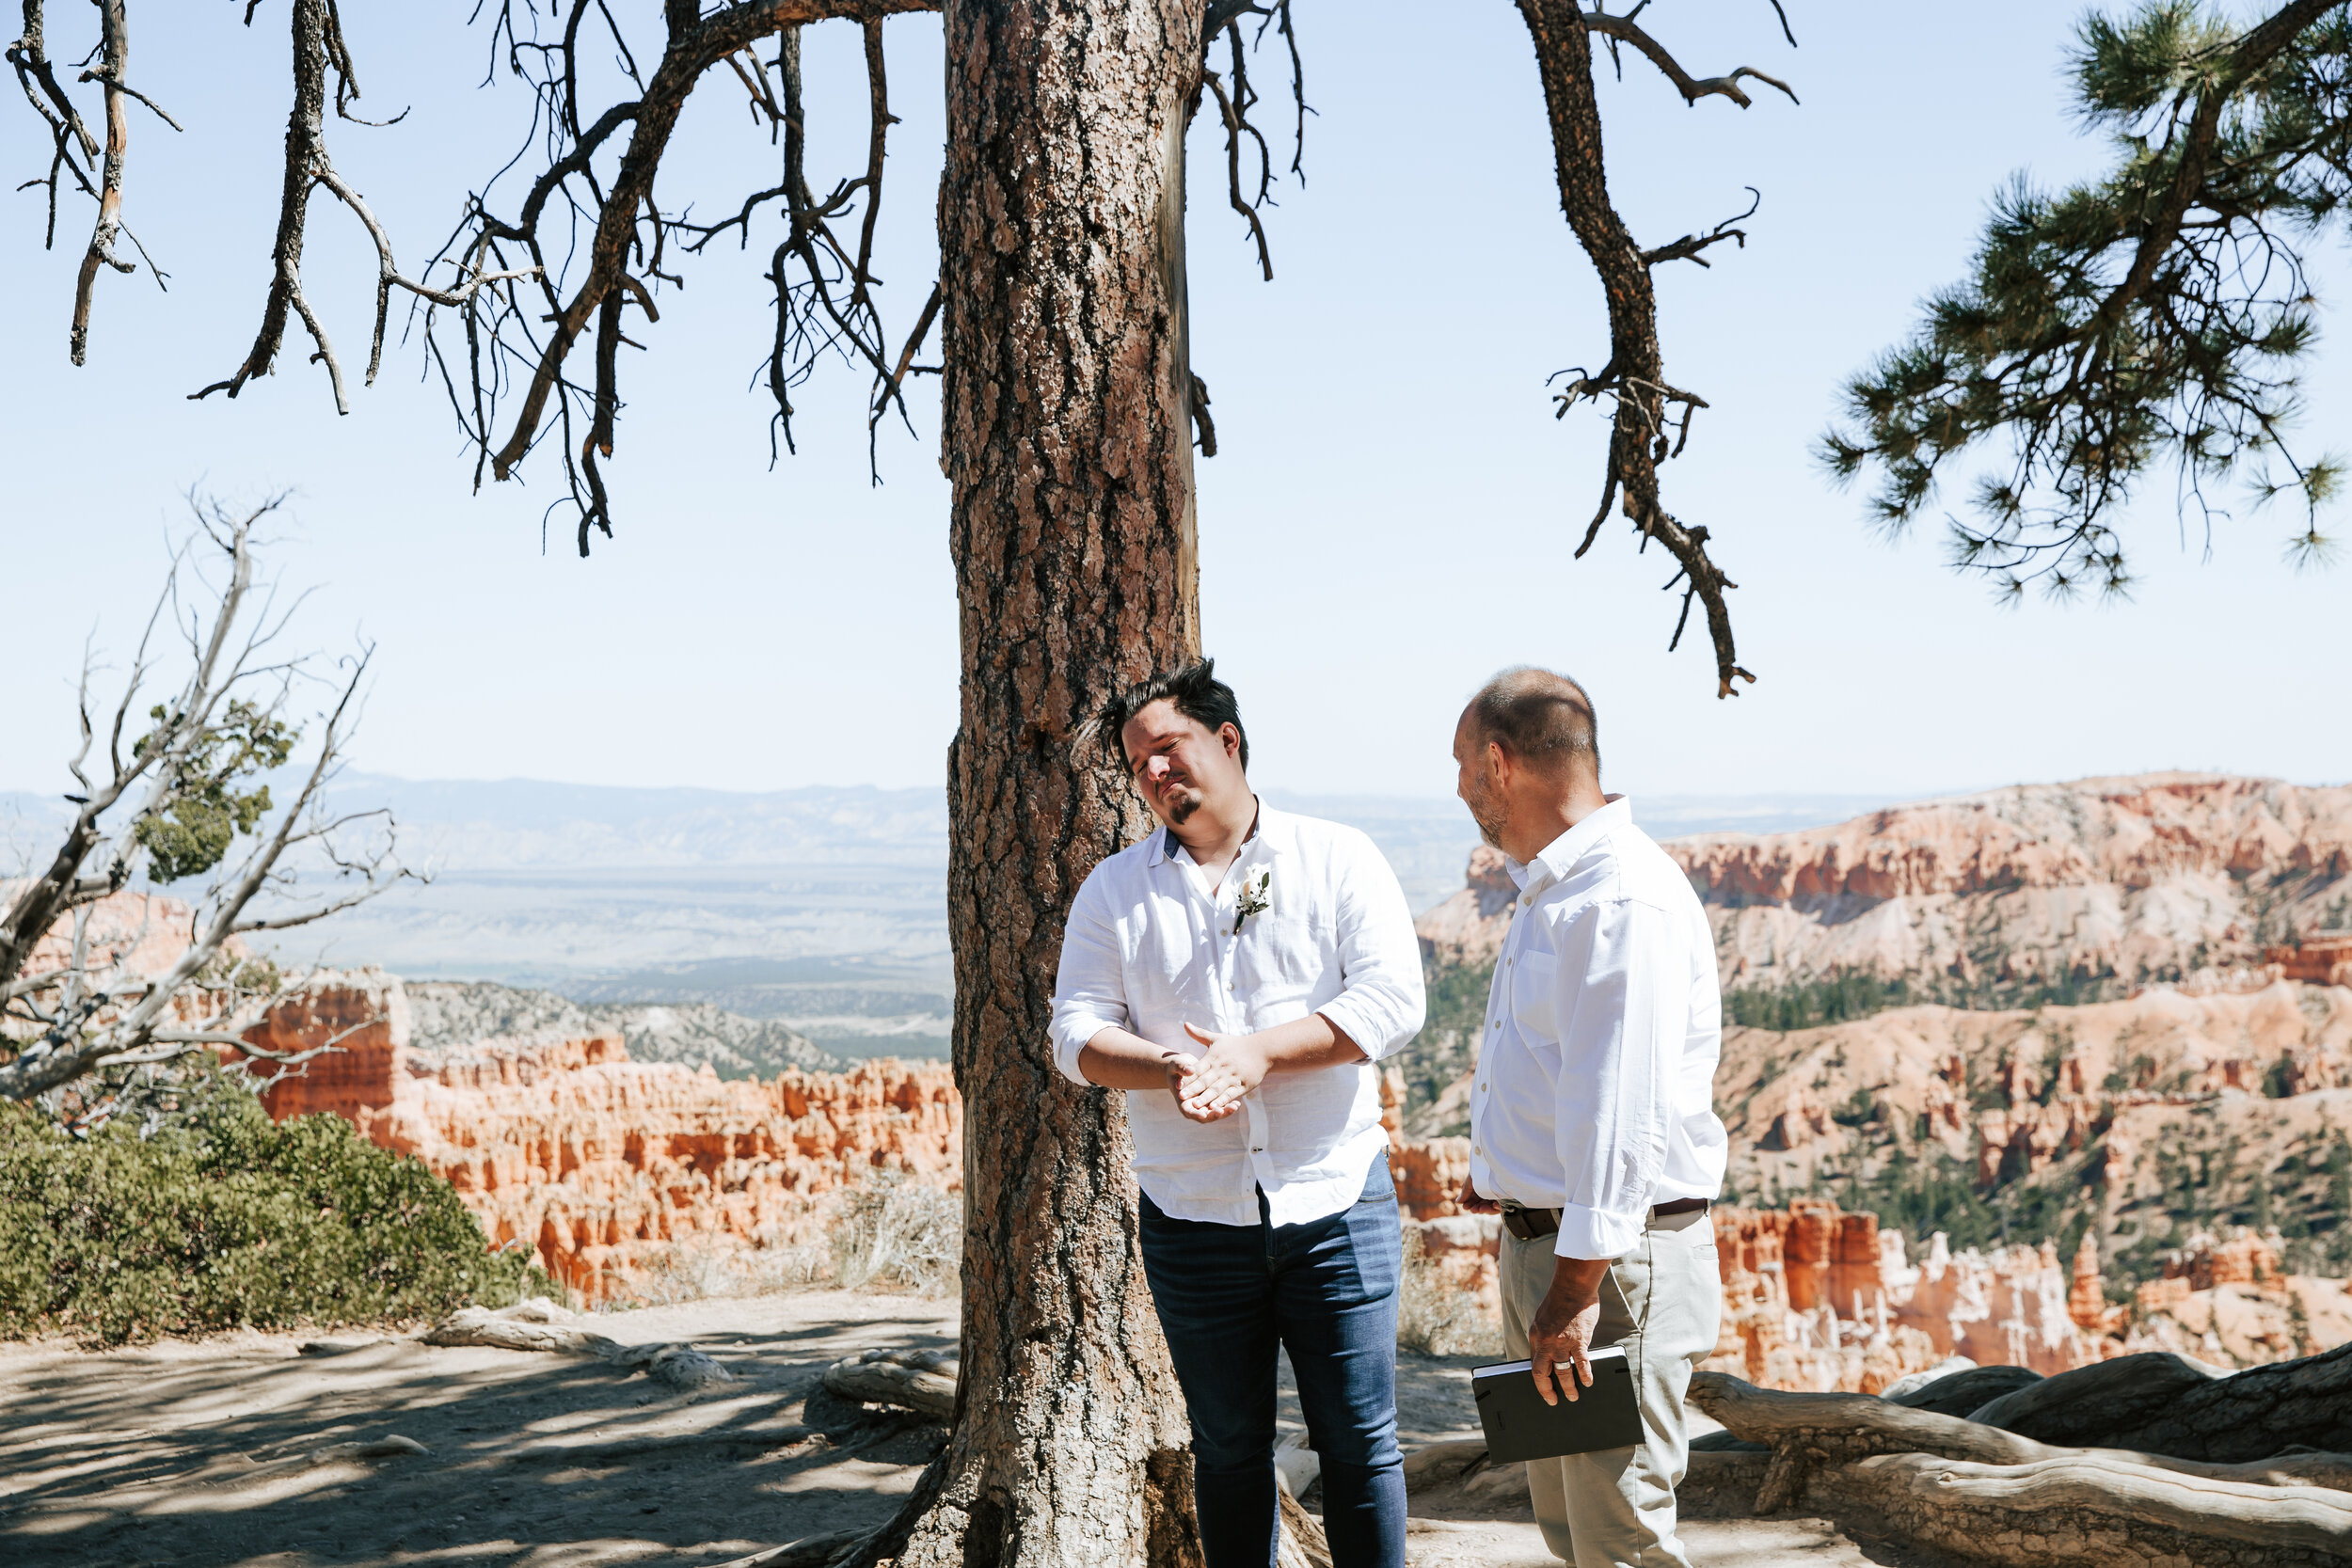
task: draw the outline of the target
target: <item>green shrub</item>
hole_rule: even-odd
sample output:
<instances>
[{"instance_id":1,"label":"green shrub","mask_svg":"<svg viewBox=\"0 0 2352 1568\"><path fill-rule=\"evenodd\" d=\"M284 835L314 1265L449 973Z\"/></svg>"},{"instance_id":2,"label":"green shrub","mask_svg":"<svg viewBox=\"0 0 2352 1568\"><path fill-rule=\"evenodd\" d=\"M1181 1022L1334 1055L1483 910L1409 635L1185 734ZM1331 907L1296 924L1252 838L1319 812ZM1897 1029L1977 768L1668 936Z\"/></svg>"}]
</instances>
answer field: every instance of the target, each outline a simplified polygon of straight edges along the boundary
<instances>
[{"instance_id":1,"label":"green shrub","mask_svg":"<svg viewBox=\"0 0 2352 1568\"><path fill-rule=\"evenodd\" d=\"M1868 974L1841 973L1826 978L1782 988L1737 988L1724 992L1724 1017L1734 1024L1786 1032L1862 1018L1915 1001L1905 979L1888 981Z\"/></svg>"},{"instance_id":2,"label":"green shrub","mask_svg":"<svg viewBox=\"0 0 2352 1568\"><path fill-rule=\"evenodd\" d=\"M65 1334L94 1345L239 1327L361 1323L435 1315L469 1301L498 1307L550 1286L523 1251L493 1255L479 1227L450 1187L420 1162L367 1144L343 1118L318 1115L273 1124L249 1092L214 1073L193 1081L177 1115L145 1137L126 1117L81 1140L63 1135L37 1108L0 1102L0 1337Z\"/></svg>"}]
</instances>

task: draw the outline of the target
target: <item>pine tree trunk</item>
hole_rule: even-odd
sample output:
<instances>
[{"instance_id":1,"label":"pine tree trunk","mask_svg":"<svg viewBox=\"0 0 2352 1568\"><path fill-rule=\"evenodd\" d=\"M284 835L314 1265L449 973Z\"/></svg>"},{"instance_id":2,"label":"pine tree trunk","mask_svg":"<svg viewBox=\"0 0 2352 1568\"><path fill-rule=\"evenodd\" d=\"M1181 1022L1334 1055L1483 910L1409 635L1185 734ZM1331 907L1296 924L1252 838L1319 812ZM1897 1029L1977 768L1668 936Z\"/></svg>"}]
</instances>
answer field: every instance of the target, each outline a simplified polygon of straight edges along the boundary
<instances>
[{"instance_id":1,"label":"pine tree trunk","mask_svg":"<svg viewBox=\"0 0 2352 1568\"><path fill-rule=\"evenodd\" d=\"M1197 1564L1186 1421L1139 1266L1128 1135L1120 1096L1073 1085L1055 1071L1046 1032L1065 910L1088 870L1149 826L1125 779L1093 752L1085 723L1113 689L1198 652L1189 404L1183 320L1181 133L1199 72L1201 0L951 0L946 8L948 153L939 204L945 287L944 465L953 488L951 536L961 613L961 722L949 755L949 916L956 974L955 1069L966 1108L966 1218L961 1399L951 1442L899 1523L868 1552L905 1564Z\"/></svg>"}]
</instances>

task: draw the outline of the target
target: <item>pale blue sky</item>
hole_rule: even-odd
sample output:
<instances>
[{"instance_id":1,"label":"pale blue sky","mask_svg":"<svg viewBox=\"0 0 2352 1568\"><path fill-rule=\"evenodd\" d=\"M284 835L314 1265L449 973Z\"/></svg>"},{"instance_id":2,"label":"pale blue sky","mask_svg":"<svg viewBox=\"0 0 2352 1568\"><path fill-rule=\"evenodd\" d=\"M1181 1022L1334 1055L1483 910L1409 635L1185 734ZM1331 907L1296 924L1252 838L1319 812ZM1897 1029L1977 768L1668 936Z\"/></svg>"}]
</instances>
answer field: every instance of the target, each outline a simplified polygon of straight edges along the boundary
<instances>
[{"instance_id":1,"label":"pale blue sky","mask_svg":"<svg viewBox=\"0 0 2352 1568\"><path fill-rule=\"evenodd\" d=\"M2160 503L2131 531L2143 587L2127 606L1995 610L1983 585L1947 573L1936 539L1882 544L1810 459L1840 380L1907 328L1916 298L1959 275L1989 194L2014 169L2059 180L2104 158L2066 119L2058 65L2074 9L2011 0L1962 8L1788 0L1801 49L1788 51L1764 0L1667 0L1645 17L1700 73L1749 63L1788 77L1804 100L1689 107L1639 58L1601 88L1617 202L1649 244L1715 222L1764 191L1748 249L1661 275L1668 373L1712 403L1664 483L1672 509L1714 530L1754 689L1719 705L1701 637L1669 658L1667 573L1613 521L1583 562L1568 557L1597 499L1602 425L1589 411L1554 422L1544 376L1607 356L1597 285L1559 215L1534 67L1513 8L1301 0L1310 101L1308 181L1268 214L1278 278L1259 283L1204 119L1196 137L1190 242L1196 366L1212 387L1223 453L1200 467L1206 645L1241 691L1262 778L1300 791L1434 795L1451 791L1447 743L1458 704L1496 666L1529 659L1571 669L1597 692L1612 784L1635 791L1907 793L2158 767L2217 768L2324 783L2351 774L2337 694L2351 568L2297 578L2280 563L2285 516L2224 522L2206 564ZM804 393L802 455L768 471L764 400L745 390L769 330L763 251L693 261L625 370L615 538L581 562L559 523L542 555L539 519L557 475L469 493L468 456L413 344L342 420L299 351L234 403L183 396L234 368L262 301L286 102L282 7L245 31L217 1L138 11L133 78L190 127L183 137L135 115L127 215L173 279L104 277L87 370L63 352L86 206L69 205L57 252L38 249L38 192L9 197L0 240L13 307L0 322L10 597L0 657L11 676L0 788L56 788L81 641L126 649L180 518L178 491L297 491L278 564L290 583L321 583L303 622L320 644L373 637L380 668L357 760L388 774L770 789L807 784L933 784L955 721L955 626L934 420L882 442L883 487L868 489L857 377L835 373ZM465 3L350 8L367 114L411 113L396 129L333 128L335 154L418 267L453 220L464 191L511 152L527 103L510 86L478 92L487 40L464 28ZM905 324L925 293L940 136L938 19L888 24L898 112L884 234L891 321ZM689 111L663 193L720 209L773 172L730 81L711 79ZM345 214L315 202L307 277L349 366L363 358L373 267ZM832 24L810 46L820 170L846 172L866 125L851 28ZM2312 445L2339 445L2352 385L2332 340L2312 372ZM9 184L37 172L44 149L21 104L0 113ZM2339 327L2346 273L2332 244L2316 270Z\"/></svg>"}]
</instances>

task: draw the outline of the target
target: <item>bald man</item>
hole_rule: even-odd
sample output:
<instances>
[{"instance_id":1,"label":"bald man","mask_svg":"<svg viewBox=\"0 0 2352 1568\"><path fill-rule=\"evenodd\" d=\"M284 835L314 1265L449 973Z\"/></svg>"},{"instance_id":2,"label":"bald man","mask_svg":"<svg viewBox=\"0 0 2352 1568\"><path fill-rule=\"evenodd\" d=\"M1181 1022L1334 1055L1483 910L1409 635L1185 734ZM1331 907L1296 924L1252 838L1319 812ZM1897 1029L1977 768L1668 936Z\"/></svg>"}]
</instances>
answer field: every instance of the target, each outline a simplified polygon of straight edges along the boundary
<instances>
[{"instance_id":1,"label":"bald man","mask_svg":"<svg viewBox=\"0 0 2352 1568\"><path fill-rule=\"evenodd\" d=\"M1687 1468L1686 1393L1692 1372L1717 1346L1722 1288L1708 1212L1724 1175L1727 1134L1710 1106L1722 1009L1710 926L1682 870L1634 824L1629 801L1602 793L1593 704L1576 681L1547 671L1520 667L1496 675L1462 712L1454 742L1459 794L1520 889L1492 983L1471 1103L1472 1155L1463 1205L1504 1217L1500 1263L1506 1342L1550 1403L1591 1385L1590 1352L1621 1348L1634 1378L1645 1436L1635 1447L1528 1463L1533 1507L1549 1550L1580 1568L1689 1568L1676 1531L1676 1488Z\"/></svg>"}]
</instances>

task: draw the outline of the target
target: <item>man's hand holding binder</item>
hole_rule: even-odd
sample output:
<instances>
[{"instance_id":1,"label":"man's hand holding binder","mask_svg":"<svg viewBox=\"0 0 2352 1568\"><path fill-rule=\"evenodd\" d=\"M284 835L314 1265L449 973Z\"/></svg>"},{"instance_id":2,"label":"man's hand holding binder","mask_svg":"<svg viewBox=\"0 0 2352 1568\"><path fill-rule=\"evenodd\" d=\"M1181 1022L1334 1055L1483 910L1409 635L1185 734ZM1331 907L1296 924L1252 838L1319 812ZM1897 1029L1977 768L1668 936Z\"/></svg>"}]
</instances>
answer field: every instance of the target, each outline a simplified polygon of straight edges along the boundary
<instances>
[{"instance_id":1,"label":"man's hand holding binder","mask_svg":"<svg viewBox=\"0 0 2352 1568\"><path fill-rule=\"evenodd\" d=\"M1532 1372L1537 1391L1548 1404L1556 1404L1563 1394L1572 1403L1578 1399L1579 1385L1589 1387L1594 1380L1588 1354L1599 1316L1598 1288L1609 1268L1608 1261L1563 1258L1557 1259L1552 1282L1530 1326Z\"/></svg>"}]
</instances>

